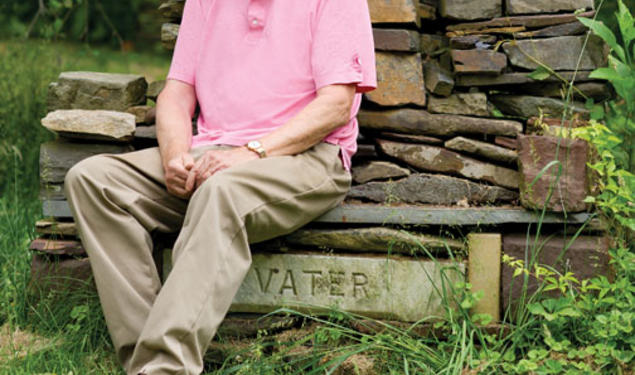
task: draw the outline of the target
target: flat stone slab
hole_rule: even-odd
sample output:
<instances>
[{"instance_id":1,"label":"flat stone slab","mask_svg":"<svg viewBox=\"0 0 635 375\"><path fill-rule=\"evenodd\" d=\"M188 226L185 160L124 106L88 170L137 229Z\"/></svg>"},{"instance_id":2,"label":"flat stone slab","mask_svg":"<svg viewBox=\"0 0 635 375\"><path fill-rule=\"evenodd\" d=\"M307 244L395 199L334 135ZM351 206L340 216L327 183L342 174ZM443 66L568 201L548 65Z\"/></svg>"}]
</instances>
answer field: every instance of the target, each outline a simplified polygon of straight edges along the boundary
<instances>
[{"instance_id":1,"label":"flat stone slab","mask_svg":"<svg viewBox=\"0 0 635 375\"><path fill-rule=\"evenodd\" d=\"M390 156L398 159L418 169L433 172L454 174L471 179L490 182L492 184L512 189L517 189L519 183L520 177L517 171L463 156L459 154L444 148L426 145L417 145L383 140L378 142L379 146L384 153Z\"/></svg>"},{"instance_id":2,"label":"flat stone slab","mask_svg":"<svg viewBox=\"0 0 635 375\"><path fill-rule=\"evenodd\" d=\"M496 35L484 35L476 34L474 35L468 35L453 37L450 40L450 48L455 49L491 49L496 43L498 39Z\"/></svg>"},{"instance_id":3,"label":"flat stone slab","mask_svg":"<svg viewBox=\"0 0 635 375\"><path fill-rule=\"evenodd\" d=\"M102 140L124 142L131 140L134 134L136 126L135 115L128 113L114 111L100 110L56 110L47 114L41 121L42 125L48 129L66 137L72 138Z\"/></svg>"},{"instance_id":4,"label":"flat stone slab","mask_svg":"<svg viewBox=\"0 0 635 375\"><path fill-rule=\"evenodd\" d=\"M463 137L457 137L445 142L444 146L449 149L456 151L463 152L492 160L510 164L516 163L518 156L517 152L509 149L492 144Z\"/></svg>"},{"instance_id":5,"label":"flat stone slab","mask_svg":"<svg viewBox=\"0 0 635 375\"><path fill-rule=\"evenodd\" d=\"M444 205L492 204L510 202L518 199L518 193L501 187L480 184L464 179L441 175L418 173L397 181L381 182L372 182L352 187L347 196L348 198L369 200L380 203L418 203Z\"/></svg>"},{"instance_id":6,"label":"flat stone slab","mask_svg":"<svg viewBox=\"0 0 635 375\"><path fill-rule=\"evenodd\" d=\"M525 95L517 95L499 94L489 96L490 101L503 113L512 116L516 116L526 118L541 116L560 117L565 113L569 113L578 114L585 118L589 117L589 112L582 103L575 102L568 105L565 101L559 99Z\"/></svg>"},{"instance_id":7,"label":"flat stone slab","mask_svg":"<svg viewBox=\"0 0 635 375\"><path fill-rule=\"evenodd\" d=\"M50 83L48 93L48 110L52 111L60 109L93 109L123 111L132 106L144 104L147 87L147 83L144 77L139 75L121 74L94 72L76 71L74 72L62 72L59 76L57 82Z\"/></svg>"},{"instance_id":8,"label":"flat stone slab","mask_svg":"<svg viewBox=\"0 0 635 375\"><path fill-rule=\"evenodd\" d=\"M518 40L504 43L502 47L512 66L532 70L538 68L538 61L556 71L565 70L573 70L577 67L581 70L592 70L606 65L609 51L608 45L604 44L598 37L590 36L585 46L586 36L562 36L553 38Z\"/></svg>"},{"instance_id":9,"label":"flat stone slab","mask_svg":"<svg viewBox=\"0 0 635 375\"><path fill-rule=\"evenodd\" d=\"M462 208L458 207L443 207L424 205L402 205L358 204L344 203L318 218L313 222L333 224L339 223L348 224L403 224L426 225L490 225L516 223L538 223L541 217L540 213L519 208L485 207ZM43 200L43 216L66 219L73 218L67 201L59 200ZM591 219L591 213L580 213L568 214L566 220L563 215L555 213L547 213L541 222L552 224L557 223L582 224Z\"/></svg>"},{"instance_id":10,"label":"flat stone slab","mask_svg":"<svg viewBox=\"0 0 635 375\"><path fill-rule=\"evenodd\" d=\"M465 248L462 241L435 236L410 232L384 227L373 227L371 228L323 229L300 229L285 237L286 242L292 245L321 247L331 249L339 249L360 252L417 254L421 255L425 253L424 249L431 251L461 250Z\"/></svg>"},{"instance_id":11,"label":"flat stone slab","mask_svg":"<svg viewBox=\"0 0 635 375\"><path fill-rule=\"evenodd\" d=\"M296 254L254 254L251 268L233 301L230 311L262 313L270 312L284 306L290 306L307 310L322 311L335 306L347 311L373 317L410 321L414 321L435 316L444 316L445 312L441 304L441 295L444 285L451 285L464 279L465 265L461 263L422 261L400 258L360 256L339 256ZM442 271L447 279L442 282Z\"/></svg>"},{"instance_id":12,"label":"flat stone slab","mask_svg":"<svg viewBox=\"0 0 635 375\"><path fill-rule=\"evenodd\" d=\"M352 170L353 180L359 184L374 180L384 180L392 178L398 178L410 175L410 171L409 170L391 162L381 161L371 161L370 163L356 166L353 166Z\"/></svg>"},{"instance_id":13,"label":"flat stone slab","mask_svg":"<svg viewBox=\"0 0 635 375\"><path fill-rule=\"evenodd\" d=\"M517 72L513 73L505 73L497 76L479 75L463 75L456 77L456 85L461 87L484 86L497 86L520 85L528 83L554 82L561 83L560 79L554 76L551 76L542 81L538 81L530 77L530 73L524 73ZM558 73L563 79L570 81L575 77L575 82L582 82L591 80L589 76L592 71L582 71L576 72L564 71Z\"/></svg>"},{"instance_id":14,"label":"flat stone slab","mask_svg":"<svg viewBox=\"0 0 635 375\"><path fill-rule=\"evenodd\" d=\"M554 37L563 36L580 35L585 33L588 29L580 22L576 21L559 25L550 26L541 29L521 32L515 33L514 37L518 39L533 38L539 38Z\"/></svg>"},{"instance_id":15,"label":"flat stone slab","mask_svg":"<svg viewBox=\"0 0 635 375\"><path fill-rule=\"evenodd\" d=\"M376 52L376 59L377 81L378 84L377 89L365 94L366 99L377 104L387 106L395 106L408 104L412 104L420 106L425 106L426 102L426 95L424 87L424 80L421 56L420 54L402 54L382 52Z\"/></svg>"},{"instance_id":16,"label":"flat stone slab","mask_svg":"<svg viewBox=\"0 0 635 375\"><path fill-rule=\"evenodd\" d=\"M393 140L410 143L421 143L428 144L439 145L443 144L443 140L439 138L427 136L419 135L415 135L399 133L389 132L381 132L377 137L381 139L386 139Z\"/></svg>"},{"instance_id":17,"label":"flat stone slab","mask_svg":"<svg viewBox=\"0 0 635 375\"><path fill-rule=\"evenodd\" d=\"M135 116L135 120L136 124L150 124L154 123L154 120L156 116L156 108L151 106L145 105L139 106L134 106L127 109L126 112Z\"/></svg>"},{"instance_id":18,"label":"flat stone slab","mask_svg":"<svg viewBox=\"0 0 635 375\"><path fill-rule=\"evenodd\" d=\"M573 13L561 14L534 15L524 16L502 17L492 19L487 21L464 23L456 24L447 26L446 30L451 31L480 30L489 28L504 27L523 26L529 28L538 28L573 22L577 21L578 17L592 18L595 14L595 10L578 14Z\"/></svg>"},{"instance_id":19,"label":"flat stone slab","mask_svg":"<svg viewBox=\"0 0 635 375\"><path fill-rule=\"evenodd\" d=\"M58 240L39 238L32 241L29 246L30 250L36 251L52 255L66 255L71 256L86 255L86 253L81 243L82 242L71 240Z\"/></svg>"},{"instance_id":20,"label":"flat stone slab","mask_svg":"<svg viewBox=\"0 0 635 375\"><path fill-rule=\"evenodd\" d=\"M440 98L432 96L429 97L428 108L428 112L435 113L461 115L486 117L490 115L490 112L488 106L487 95L483 93L457 93L445 98Z\"/></svg>"},{"instance_id":21,"label":"flat stone slab","mask_svg":"<svg viewBox=\"0 0 635 375\"><path fill-rule=\"evenodd\" d=\"M60 222L53 220L43 219L36 222L36 232L39 234L43 234L59 236L77 236L78 234L75 222Z\"/></svg>"},{"instance_id":22,"label":"flat stone slab","mask_svg":"<svg viewBox=\"0 0 635 375\"><path fill-rule=\"evenodd\" d=\"M502 2L499 0L440 0L439 3L441 17L459 20L469 20L486 19L496 17L500 17L502 14Z\"/></svg>"},{"instance_id":23,"label":"flat stone slab","mask_svg":"<svg viewBox=\"0 0 635 375\"><path fill-rule=\"evenodd\" d=\"M462 134L467 134L515 136L522 132L523 127L521 123L516 121L479 118L458 115L432 114L424 110L408 109L396 109L398 110L377 111L361 110L358 115L360 127L383 131L406 133L417 135L450 136Z\"/></svg>"},{"instance_id":24,"label":"flat stone slab","mask_svg":"<svg viewBox=\"0 0 635 375\"><path fill-rule=\"evenodd\" d=\"M421 46L419 33L413 30L397 29L383 29L373 28L373 38L376 50L381 51L419 52Z\"/></svg>"},{"instance_id":25,"label":"flat stone slab","mask_svg":"<svg viewBox=\"0 0 635 375\"><path fill-rule=\"evenodd\" d=\"M488 74L497 75L501 74L507 65L507 56L503 53L490 50L475 50L452 50L451 55L454 71L459 74Z\"/></svg>"},{"instance_id":26,"label":"flat stone slab","mask_svg":"<svg viewBox=\"0 0 635 375\"><path fill-rule=\"evenodd\" d=\"M512 15L523 14L527 14L554 13L562 11L574 11L582 9L593 9L594 5L593 0L507 0L505 1L507 13Z\"/></svg>"}]
</instances>

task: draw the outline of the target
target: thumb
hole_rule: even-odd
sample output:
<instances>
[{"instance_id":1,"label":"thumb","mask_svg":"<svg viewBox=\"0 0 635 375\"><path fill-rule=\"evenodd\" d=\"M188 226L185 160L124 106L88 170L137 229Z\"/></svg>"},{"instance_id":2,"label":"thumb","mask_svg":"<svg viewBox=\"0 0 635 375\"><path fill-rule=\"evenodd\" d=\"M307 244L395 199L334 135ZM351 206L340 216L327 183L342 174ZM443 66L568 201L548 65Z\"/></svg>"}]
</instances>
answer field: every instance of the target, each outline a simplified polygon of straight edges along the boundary
<instances>
[{"instance_id":1,"label":"thumb","mask_svg":"<svg viewBox=\"0 0 635 375\"><path fill-rule=\"evenodd\" d=\"M195 162L194 159L190 153L183 153L182 156L182 161L183 165L186 170L190 170L194 165Z\"/></svg>"}]
</instances>

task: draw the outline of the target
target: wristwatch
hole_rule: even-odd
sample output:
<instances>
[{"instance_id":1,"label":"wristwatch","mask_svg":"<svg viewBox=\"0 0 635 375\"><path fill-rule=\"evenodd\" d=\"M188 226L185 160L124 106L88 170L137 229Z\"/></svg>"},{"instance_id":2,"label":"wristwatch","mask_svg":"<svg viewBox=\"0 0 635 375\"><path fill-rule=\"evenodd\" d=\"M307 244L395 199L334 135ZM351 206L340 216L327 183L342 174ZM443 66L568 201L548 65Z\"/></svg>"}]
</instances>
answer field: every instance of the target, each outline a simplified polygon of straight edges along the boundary
<instances>
[{"instance_id":1,"label":"wristwatch","mask_svg":"<svg viewBox=\"0 0 635 375\"><path fill-rule=\"evenodd\" d=\"M267 156L266 151L260 141L256 140L253 140L248 142L245 146L249 150L254 152L257 153L260 158L264 158Z\"/></svg>"}]
</instances>

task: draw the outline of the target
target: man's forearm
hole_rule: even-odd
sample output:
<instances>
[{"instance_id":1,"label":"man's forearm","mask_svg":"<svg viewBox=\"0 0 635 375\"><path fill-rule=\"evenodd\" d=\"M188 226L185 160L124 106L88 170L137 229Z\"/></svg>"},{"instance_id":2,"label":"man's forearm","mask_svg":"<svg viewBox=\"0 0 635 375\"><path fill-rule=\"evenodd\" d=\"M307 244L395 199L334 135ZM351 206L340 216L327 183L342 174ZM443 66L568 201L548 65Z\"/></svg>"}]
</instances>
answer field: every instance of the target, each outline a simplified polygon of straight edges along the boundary
<instances>
[{"instance_id":1,"label":"man's forearm","mask_svg":"<svg viewBox=\"0 0 635 375\"><path fill-rule=\"evenodd\" d=\"M336 89L325 94L317 97L293 118L283 125L260 139L269 156L282 155L292 155L300 153L320 142L335 129L346 124L350 119L351 104L355 89L353 85L339 85Z\"/></svg>"},{"instance_id":2,"label":"man's forearm","mask_svg":"<svg viewBox=\"0 0 635 375\"><path fill-rule=\"evenodd\" d=\"M161 95L157 102L157 113L156 122L159 147L164 168L167 162L190 149L192 134L191 115L190 108L182 103L182 98L178 98L176 94L171 92L166 92Z\"/></svg>"}]
</instances>

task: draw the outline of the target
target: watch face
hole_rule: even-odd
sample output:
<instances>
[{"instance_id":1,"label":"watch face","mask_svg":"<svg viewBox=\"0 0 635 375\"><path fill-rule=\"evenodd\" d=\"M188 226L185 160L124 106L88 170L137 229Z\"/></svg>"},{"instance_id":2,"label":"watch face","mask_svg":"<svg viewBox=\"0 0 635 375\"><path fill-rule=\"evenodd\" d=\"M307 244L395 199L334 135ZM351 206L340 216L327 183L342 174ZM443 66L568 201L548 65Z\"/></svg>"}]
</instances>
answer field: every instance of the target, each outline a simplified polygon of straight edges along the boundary
<instances>
[{"instance_id":1,"label":"watch face","mask_svg":"<svg viewBox=\"0 0 635 375\"><path fill-rule=\"evenodd\" d=\"M260 142L256 141L252 141L248 142L248 147L251 148L259 148L260 146Z\"/></svg>"}]
</instances>

